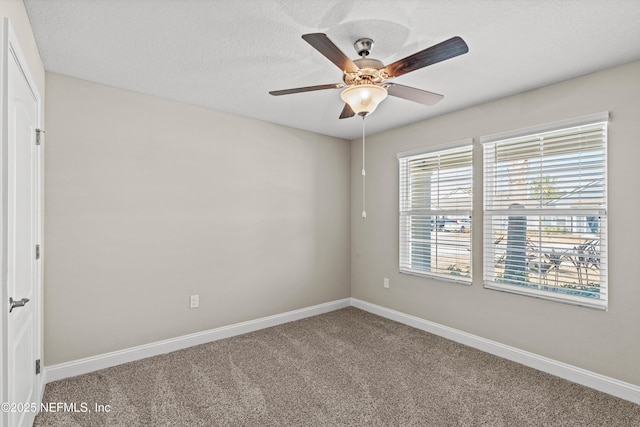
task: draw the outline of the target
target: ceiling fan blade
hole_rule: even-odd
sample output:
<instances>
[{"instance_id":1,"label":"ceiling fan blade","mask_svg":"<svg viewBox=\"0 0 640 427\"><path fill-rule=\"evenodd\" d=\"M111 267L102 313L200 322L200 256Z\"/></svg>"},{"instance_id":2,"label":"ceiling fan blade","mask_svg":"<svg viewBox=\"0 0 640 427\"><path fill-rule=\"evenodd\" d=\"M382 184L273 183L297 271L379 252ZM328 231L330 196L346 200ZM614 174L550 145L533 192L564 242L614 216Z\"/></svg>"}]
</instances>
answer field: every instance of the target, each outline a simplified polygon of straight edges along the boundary
<instances>
[{"instance_id":1,"label":"ceiling fan blade","mask_svg":"<svg viewBox=\"0 0 640 427\"><path fill-rule=\"evenodd\" d=\"M302 38L337 66L342 70L346 72L357 72L360 68L349 58L323 33L312 33L303 35Z\"/></svg>"},{"instance_id":2,"label":"ceiling fan blade","mask_svg":"<svg viewBox=\"0 0 640 427\"><path fill-rule=\"evenodd\" d=\"M346 85L342 83L336 83L332 84L328 84L312 86L302 87L283 90L270 91L269 93L274 96L277 96L297 93L313 91L328 89L332 89L345 87Z\"/></svg>"},{"instance_id":3,"label":"ceiling fan blade","mask_svg":"<svg viewBox=\"0 0 640 427\"><path fill-rule=\"evenodd\" d=\"M451 58L467 53L469 49L467 45L462 38L456 36L454 37L388 65L384 69L390 77L397 77L407 73Z\"/></svg>"},{"instance_id":4,"label":"ceiling fan blade","mask_svg":"<svg viewBox=\"0 0 640 427\"><path fill-rule=\"evenodd\" d=\"M409 100L418 103L430 106L435 104L442 100L444 96L440 94L435 93L411 87L393 83L387 83L387 93L389 95Z\"/></svg>"},{"instance_id":5,"label":"ceiling fan blade","mask_svg":"<svg viewBox=\"0 0 640 427\"><path fill-rule=\"evenodd\" d=\"M343 119L352 117L356 114L355 113L349 105L350 104L345 103L345 105L339 117L339 119Z\"/></svg>"}]
</instances>

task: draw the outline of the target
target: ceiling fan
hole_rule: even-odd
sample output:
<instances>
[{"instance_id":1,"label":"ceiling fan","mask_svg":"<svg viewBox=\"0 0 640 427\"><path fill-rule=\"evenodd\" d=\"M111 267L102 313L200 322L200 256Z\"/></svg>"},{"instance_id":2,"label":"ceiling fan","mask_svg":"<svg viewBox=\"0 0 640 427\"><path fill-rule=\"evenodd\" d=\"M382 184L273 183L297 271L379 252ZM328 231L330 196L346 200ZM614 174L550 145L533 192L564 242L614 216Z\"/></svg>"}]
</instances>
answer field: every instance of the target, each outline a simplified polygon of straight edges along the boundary
<instances>
[{"instance_id":1,"label":"ceiling fan","mask_svg":"<svg viewBox=\"0 0 640 427\"><path fill-rule=\"evenodd\" d=\"M337 66L343 71L343 83L337 83L303 87L268 92L272 95L277 96L319 90L345 88L341 94L341 98L345 101L345 105L339 117L341 119L352 117L357 114L363 116L373 112L379 103L388 95L405 99L425 105L434 105L442 99L443 95L416 88L389 82L391 79L430 65L464 54L468 52L468 47L462 38L456 36L409 56L385 66L380 60L368 58L374 41L369 38L361 38L354 43L354 47L360 58L355 60L349 58L323 33L312 33L303 35L303 39Z\"/></svg>"}]
</instances>

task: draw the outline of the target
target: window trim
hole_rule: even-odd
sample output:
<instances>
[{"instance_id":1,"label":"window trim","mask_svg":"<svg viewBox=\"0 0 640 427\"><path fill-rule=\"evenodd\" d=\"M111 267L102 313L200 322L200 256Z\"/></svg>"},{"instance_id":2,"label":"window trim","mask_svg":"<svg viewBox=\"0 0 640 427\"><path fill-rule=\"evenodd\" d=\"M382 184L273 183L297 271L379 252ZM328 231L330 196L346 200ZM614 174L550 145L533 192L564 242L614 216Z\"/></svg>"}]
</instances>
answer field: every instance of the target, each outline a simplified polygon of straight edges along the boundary
<instances>
[{"instance_id":1,"label":"window trim","mask_svg":"<svg viewBox=\"0 0 640 427\"><path fill-rule=\"evenodd\" d=\"M542 133L573 127L581 126L599 122L608 122L610 119L608 111L605 111L574 118L541 124L528 127L501 132L480 137L480 143L483 144L503 140L522 137L533 134Z\"/></svg>"},{"instance_id":2,"label":"window trim","mask_svg":"<svg viewBox=\"0 0 640 427\"><path fill-rule=\"evenodd\" d=\"M604 310L608 310L609 295L610 291L607 270L609 261L608 228L608 174L607 159L608 133L606 129L610 120L609 112L606 111L583 116L494 134L480 137L483 154L482 159L483 215L482 226L484 235L492 228L490 222L493 217L500 214L500 210L494 210L487 214L487 189L488 181L485 174L487 169L485 148L486 144L509 140L547 132L560 131L564 129L600 123L605 123L604 156L604 201L605 205L602 211L605 223L605 231L603 245L605 253L604 259L606 280L604 290L604 299L593 299L567 294L558 295L558 293L541 289L531 290L516 285L504 284L491 280L487 276L488 272L486 266L488 255L484 249L486 236L483 236L483 267L482 282L484 288L495 290L562 303ZM581 209L570 209L573 215Z\"/></svg>"},{"instance_id":3,"label":"window trim","mask_svg":"<svg viewBox=\"0 0 640 427\"><path fill-rule=\"evenodd\" d=\"M403 158L408 157L424 154L435 153L435 152L464 147L467 146L473 145L473 138L467 138L449 143L440 144L433 146L401 152L397 153L396 157L399 160Z\"/></svg>"}]
</instances>

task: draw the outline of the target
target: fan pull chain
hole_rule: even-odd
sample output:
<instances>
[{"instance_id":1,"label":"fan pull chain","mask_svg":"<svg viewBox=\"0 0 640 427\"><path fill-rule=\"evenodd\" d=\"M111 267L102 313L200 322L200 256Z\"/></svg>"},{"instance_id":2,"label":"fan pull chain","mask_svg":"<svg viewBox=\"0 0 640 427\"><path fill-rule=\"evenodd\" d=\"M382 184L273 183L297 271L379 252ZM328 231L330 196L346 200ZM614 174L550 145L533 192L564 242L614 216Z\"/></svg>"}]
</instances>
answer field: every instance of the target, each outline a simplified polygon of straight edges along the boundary
<instances>
[{"instance_id":1,"label":"fan pull chain","mask_svg":"<svg viewBox=\"0 0 640 427\"><path fill-rule=\"evenodd\" d=\"M363 115L362 135L362 192L363 190L362 199L363 203L362 218L366 220L365 199L366 180L365 163L365 119L366 115Z\"/></svg>"}]
</instances>

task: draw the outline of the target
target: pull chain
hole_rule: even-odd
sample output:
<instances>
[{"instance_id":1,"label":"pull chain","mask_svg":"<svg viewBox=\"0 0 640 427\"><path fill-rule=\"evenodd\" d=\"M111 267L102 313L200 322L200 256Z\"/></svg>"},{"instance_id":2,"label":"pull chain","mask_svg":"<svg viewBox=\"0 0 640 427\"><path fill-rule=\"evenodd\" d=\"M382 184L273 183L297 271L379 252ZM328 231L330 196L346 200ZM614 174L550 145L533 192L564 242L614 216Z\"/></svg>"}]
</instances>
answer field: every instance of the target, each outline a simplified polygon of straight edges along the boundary
<instances>
[{"instance_id":1,"label":"pull chain","mask_svg":"<svg viewBox=\"0 0 640 427\"><path fill-rule=\"evenodd\" d=\"M366 178L365 165L365 119L366 115L363 115L362 135L362 192L363 190L362 199L363 203L362 218L364 219L366 218L365 201Z\"/></svg>"}]
</instances>

